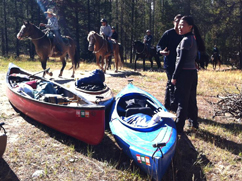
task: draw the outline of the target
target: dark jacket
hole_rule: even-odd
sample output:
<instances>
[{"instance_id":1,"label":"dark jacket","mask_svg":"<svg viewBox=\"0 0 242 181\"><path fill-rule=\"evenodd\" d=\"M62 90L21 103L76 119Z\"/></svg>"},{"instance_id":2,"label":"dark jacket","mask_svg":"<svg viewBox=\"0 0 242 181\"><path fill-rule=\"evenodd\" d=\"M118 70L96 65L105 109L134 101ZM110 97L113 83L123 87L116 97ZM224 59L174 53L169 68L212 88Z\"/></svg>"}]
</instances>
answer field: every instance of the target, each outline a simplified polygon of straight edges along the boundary
<instances>
[{"instance_id":1,"label":"dark jacket","mask_svg":"<svg viewBox=\"0 0 242 181\"><path fill-rule=\"evenodd\" d=\"M111 37L113 39L118 40L118 33L115 31L114 31Z\"/></svg>"},{"instance_id":2,"label":"dark jacket","mask_svg":"<svg viewBox=\"0 0 242 181\"><path fill-rule=\"evenodd\" d=\"M168 56L164 56L164 68L165 68L173 73L174 69L175 69L176 55L176 49L178 45L182 39L182 36L176 33L175 29L173 27L172 29L165 31L157 45L157 50L158 54L159 52L167 47L167 50L171 52L169 54Z\"/></svg>"}]
</instances>

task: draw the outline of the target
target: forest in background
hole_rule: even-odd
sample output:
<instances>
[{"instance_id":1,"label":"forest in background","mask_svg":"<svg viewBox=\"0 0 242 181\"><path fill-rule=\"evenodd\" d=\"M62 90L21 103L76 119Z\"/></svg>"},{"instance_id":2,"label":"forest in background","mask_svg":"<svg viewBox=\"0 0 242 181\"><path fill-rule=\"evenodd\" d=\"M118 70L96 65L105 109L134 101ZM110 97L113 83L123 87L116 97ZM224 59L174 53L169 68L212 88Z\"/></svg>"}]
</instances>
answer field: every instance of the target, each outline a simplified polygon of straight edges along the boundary
<instances>
[{"instance_id":1,"label":"forest in background","mask_svg":"<svg viewBox=\"0 0 242 181\"><path fill-rule=\"evenodd\" d=\"M5 56L13 56L17 57L22 54L29 55L32 59L35 54L34 46L30 40L23 41L19 41L16 36L22 25L24 20L28 20L37 26L41 23L47 22L44 12L49 8L53 8L59 19L59 24L62 35L68 35L76 40L79 55L88 54L87 45L88 47L87 36L89 31L93 30L99 33L100 21L103 18L107 19L109 25L115 26L119 36L119 41L124 47L126 57L132 62L132 41L137 40L142 41L146 30L150 29L154 38L153 45L157 44L160 38L165 31L173 27L173 19L176 14L192 15L195 21L205 42L207 53L211 55L213 47L216 44L220 51L223 63L228 62L229 58L233 58L241 62L242 26L242 0L150 0L2 0L0 4L0 30L1 34L0 41L0 55ZM240 62L240 69L242 65Z\"/></svg>"}]
</instances>

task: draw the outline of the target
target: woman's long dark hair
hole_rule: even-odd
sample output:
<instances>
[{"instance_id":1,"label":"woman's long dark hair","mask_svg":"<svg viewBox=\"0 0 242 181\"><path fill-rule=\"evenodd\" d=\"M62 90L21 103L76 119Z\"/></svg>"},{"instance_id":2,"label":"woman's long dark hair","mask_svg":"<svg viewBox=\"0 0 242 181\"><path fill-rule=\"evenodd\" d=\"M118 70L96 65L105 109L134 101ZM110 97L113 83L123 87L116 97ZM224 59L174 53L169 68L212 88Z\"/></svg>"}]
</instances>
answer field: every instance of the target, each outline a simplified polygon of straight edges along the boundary
<instances>
[{"instance_id":1,"label":"woman's long dark hair","mask_svg":"<svg viewBox=\"0 0 242 181\"><path fill-rule=\"evenodd\" d=\"M196 39L198 47L198 50L201 52L205 52L205 45L203 40L197 27L194 23L193 18L190 16L184 16L180 19L185 21L189 24L187 25L191 25L194 27L191 29L195 31L194 32Z\"/></svg>"}]
</instances>

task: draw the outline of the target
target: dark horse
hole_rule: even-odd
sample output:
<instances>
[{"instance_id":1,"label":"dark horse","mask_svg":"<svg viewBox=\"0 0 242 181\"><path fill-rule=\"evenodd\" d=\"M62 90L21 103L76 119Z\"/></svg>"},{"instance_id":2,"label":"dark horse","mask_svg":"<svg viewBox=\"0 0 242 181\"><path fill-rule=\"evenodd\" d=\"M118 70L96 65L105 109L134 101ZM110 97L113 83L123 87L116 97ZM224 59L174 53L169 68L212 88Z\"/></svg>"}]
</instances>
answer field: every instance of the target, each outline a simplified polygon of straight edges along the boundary
<instances>
[{"instance_id":1,"label":"dark horse","mask_svg":"<svg viewBox=\"0 0 242 181\"><path fill-rule=\"evenodd\" d=\"M107 61L108 59L111 55L111 53L108 47L108 43L106 39L105 38L94 31L90 31L87 37L88 43L89 41L88 49L89 51L93 51L93 52L96 56L96 63L101 70L105 73L108 65ZM121 63L120 59L119 44L117 43L113 43L113 50L115 62L115 68L116 68L115 72L118 72L118 64ZM101 56L101 66L100 66L99 62ZM105 67L103 67L104 65L104 59L105 61Z\"/></svg>"},{"instance_id":2,"label":"dark horse","mask_svg":"<svg viewBox=\"0 0 242 181\"><path fill-rule=\"evenodd\" d=\"M72 63L73 73L71 77L74 77L75 71L75 70L79 65L79 61L77 57L76 49L76 45L73 39L67 36L65 41L63 41L68 43L62 43L62 48L63 52L61 54L57 51L55 46L53 43L53 39L47 37L47 33L45 33L37 27L31 23L27 21L22 26L18 34L17 33L17 38L21 40L25 37L26 37L30 38L34 45L37 53L40 58L41 63L42 67L44 70L46 69L46 63L48 58L51 57L59 57L62 62L62 67L59 74L59 78L61 75L62 77L63 71L66 65L66 61L65 59L67 54L68 54L72 61ZM45 76L45 71L44 72L43 76ZM48 74L52 75L52 72Z\"/></svg>"},{"instance_id":3,"label":"dark horse","mask_svg":"<svg viewBox=\"0 0 242 181\"><path fill-rule=\"evenodd\" d=\"M140 58L144 59L143 60L143 69L145 72L145 59L148 58L151 63L151 70L153 67L153 62L152 58L155 57L155 60L157 64L159 70L160 68L161 70L161 64L160 62L158 53L156 52L156 48L153 47L149 49L151 50L149 51L147 46L143 45L145 44L139 41L134 41L132 47L133 45L133 50L134 50L136 54L135 61L135 68L134 68L136 71L136 61Z\"/></svg>"},{"instance_id":4,"label":"dark horse","mask_svg":"<svg viewBox=\"0 0 242 181\"><path fill-rule=\"evenodd\" d=\"M211 54L211 60L213 65L213 69L216 70L217 63L219 66L219 70L220 68L221 63L219 57L219 56L217 52L215 52L215 54L214 52L212 56Z\"/></svg>"}]
</instances>

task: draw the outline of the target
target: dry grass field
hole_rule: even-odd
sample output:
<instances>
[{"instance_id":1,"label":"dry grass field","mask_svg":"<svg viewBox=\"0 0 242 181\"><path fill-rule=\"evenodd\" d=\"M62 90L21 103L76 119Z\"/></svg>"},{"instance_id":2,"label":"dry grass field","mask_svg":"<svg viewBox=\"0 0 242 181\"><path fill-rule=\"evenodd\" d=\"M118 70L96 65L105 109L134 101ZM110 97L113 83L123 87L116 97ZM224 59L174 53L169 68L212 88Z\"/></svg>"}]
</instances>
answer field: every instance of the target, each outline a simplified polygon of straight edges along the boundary
<instances>
[{"instance_id":1,"label":"dry grass field","mask_svg":"<svg viewBox=\"0 0 242 181\"><path fill-rule=\"evenodd\" d=\"M0 161L0 180L6 181L29 180L59 180L63 181L96 180L129 180L140 181L151 180L151 178L140 170L119 148L110 132L107 128L103 141L98 145L94 146L89 145L51 129L22 114L15 111L9 103L5 93L5 77L7 70L8 63L12 62L21 67L32 72L37 72L42 69L38 61L15 60L11 58L5 59L0 59L0 122L5 122L5 127L8 137L8 145L5 153ZM231 67L222 66L220 70L214 71L210 65L207 70L199 70L199 81L197 95L200 129L195 133L190 131L185 126L185 135L178 138L176 153L170 167L167 171L163 179L167 181L172 180L182 181L219 180L228 180L233 181L242 180L242 120L225 117L213 117L214 109L207 101L218 102L217 94L223 94L225 90L232 93L238 93L236 86L241 88L242 80L242 72L239 70L232 70ZM124 66L116 76L113 69L106 74L106 84L112 89L114 96L126 86L128 79L133 79L133 84L145 90L154 96L163 103L166 83L166 75L163 71L159 72L141 71L141 60L140 62L138 72L134 72L132 68L128 64ZM76 73L76 78L85 72L90 71L97 68L94 63L81 63L80 67ZM57 76L61 66L60 62L49 61L48 65L53 71ZM68 63L63 77L71 77L70 63ZM35 176L36 170L42 174Z\"/></svg>"}]
</instances>

